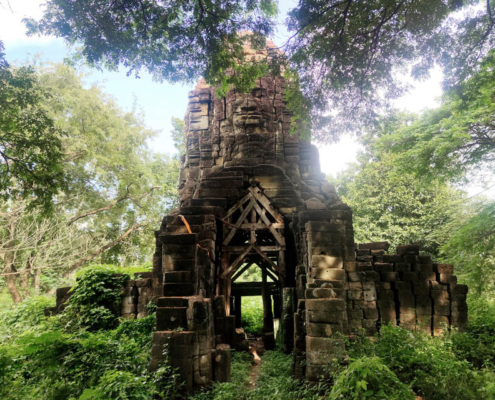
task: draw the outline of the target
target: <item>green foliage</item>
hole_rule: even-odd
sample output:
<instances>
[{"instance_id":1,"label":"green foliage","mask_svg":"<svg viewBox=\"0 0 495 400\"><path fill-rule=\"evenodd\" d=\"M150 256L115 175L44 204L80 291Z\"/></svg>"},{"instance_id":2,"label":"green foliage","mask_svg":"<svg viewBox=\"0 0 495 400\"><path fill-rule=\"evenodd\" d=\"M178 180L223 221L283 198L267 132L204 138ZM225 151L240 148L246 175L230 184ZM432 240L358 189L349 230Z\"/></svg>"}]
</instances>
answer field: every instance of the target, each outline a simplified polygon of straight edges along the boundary
<instances>
[{"instance_id":1,"label":"green foliage","mask_svg":"<svg viewBox=\"0 0 495 400\"><path fill-rule=\"evenodd\" d=\"M69 300L69 304L66 310L67 317L70 323L78 327L88 328L92 330L116 328L118 322L118 317L120 309L120 300L121 290L126 280L130 279L130 276L125 274L117 274L115 270L112 266L98 265L87 267L80 271L77 275L76 285L72 289L73 293Z\"/></svg>"},{"instance_id":2,"label":"green foliage","mask_svg":"<svg viewBox=\"0 0 495 400\"><path fill-rule=\"evenodd\" d=\"M257 400L266 399L295 400L303 399L308 400L316 400L322 397L318 394L328 388L324 385L312 385L294 379L292 375L292 355L283 354L281 351L267 351L262 358L262 363L259 370L259 374L255 388L252 392L248 393L247 399Z\"/></svg>"},{"instance_id":3,"label":"green foliage","mask_svg":"<svg viewBox=\"0 0 495 400\"><path fill-rule=\"evenodd\" d=\"M250 354L243 352L232 352L231 373L231 382L225 383L214 383L212 388L197 393L193 396L189 400L239 400L244 399L248 388L251 377L250 373L252 356Z\"/></svg>"},{"instance_id":4,"label":"green foliage","mask_svg":"<svg viewBox=\"0 0 495 400\"><path fill-rule=\"evenodd\" d=\"M385 399L404 400L409 399L414 400L415 396L411 389L406 385L400 382L396 375L377 357L365 357L353 361L339 377L335 383L328 398L332 400L343 399Z\"/></svg>"},{"instance_id":5,"label":"green foliage","mask_svg":"<svg viewBox=\"0 0 495 400\"><path fill-rule=\"evenodd\" d=\"M243 297L241 305L242 305L241 315L242 317L242 326L247 334L256 335L260 335L262 331L263 325L263 305L261 296L254 297Z\"/></svg>"},{"instance_id":6,"label":"green foliage","mask_svg":"<svg viewBox=\"0 0 495 400\"><path fill-rule=\"evenodd\" d=\"M255 264L252 264L247 270L243 272L241 276L235 281L240 282L261 282L262 280L262 271L260 267ZM267 277L267 279L271 280L271 278ZM243 265L242 264L241 268L245 266Z\"/></svg>"},{"instance_id":7,"label":"green foliage","mask_svg":"<svg viewBox=\"0 0 495 400\"><path fill-rule=\"evenodd\" d=\"M491 201L480 202L475 209L477 213L469 219L458 229L454 231L450 240L442 249L446 259L456 265L456 271L460 278L469 285L471 291L477 296L491 299L495 291L495 202Z\"/></svg>"},{"instance_id":8,"label":"green foliage","mask_svg":"<svg viewBox=\"0 0 495 400\"><path fill-rule=\"evenodd\" d=\"M377 144L381 151L390 151L400 154L400 158L402 169L411 172L422 178L435 179L439 177L449 180L462 179L467 172L480 178L492 175L495 167L493 155L495 135L493 116L495 112L495 82L494 78L495 54L493 49L482 62L479 70L459 88L446 92L443 97L441 107L427 111L416 118L412 124L405 124L395 131L381 137Z\"/></svg>"},{"instance_id":9,"label":"green foliage","mask_svg":"<svg viewBox=\"0 0 495 400\"><path fill-rule=\"evenodd\" d=\"M177 378L169 367L164 366L154 373L148 373L147 368L151 347L151 340L154 327L154 314L141 320L127 321L124 329L91 333L80 331L70 335L56 330L48 330L41 334L25 334L8 347L4 345L0 346L0 380L9 381L9 385L1 385L0 396L11 399L85 399L89 398L106 399L153 399L159 394L171 399L177 395ZM6 357L9 362L3 362Z\"/></svg>"},{"instance_id":10,"label":"green foliage","mask_svg":"<svg viewBox=\"0 0 495 400\"><path fill-rule=\"evenodd\" d=\"M20 305L0 315L1 320L10 333L0 345L0 398L26 400L48 399L53 400L99 399L103 400L118 399L152 400L158 398L177 399L179 386L175 372L165 364L151 374L147 369L150 360L152 336L155 329L155 315L136 320L124 320L114 330L107 330L116 325L117 320L111 308L120 301L120 290L124 280L129 278L124 274L116 275L113 266L100 266L87 267L79 273L70 304L61 315L48 318L42 317L42 309L49 304L45 298L31 298ZM91 312L91 307L98 311Z\"/></svg>"},{"instance_id":11,"label":"green foliage","mask_svg":"<svg viewBox=\"0 0 495 400\"><path fill-rule=\"evenodd\" d=\"M13 68L8 65L4 58L4 46L0 40L0 198L4 200L20 197L28 199L31 206L41 206L45 209L51 209L53 198L61 188L66 188L62 166L63 152L61 138L65 133L55 125L55 121L44 105L53 93L41 84L35 70L30 67Z\"/></svg>"},{"instance_id":12,"label":"green foliage","mask_svg":"<svg viewBox=\"0 0 495 400\"><path fill-rule=\"evenodd\" d=\"M171 134L173 142L175 147L179 153L179 158L186 154L186 145L185 126L185 122L183 119L172 117L172 129Z\"/></svg>"},{"instance_id":13,"label":"green foliage","mask_svg":"<svg viewBox=\"0 0 495 400\"><path fill-rule=\"evenodd\" d=\"M43 18L39 22L26 20L29 32L55 35L64 38L69 44L82 43L76 54L91 65L115 70L121 65L136 76L142 68L152 73L156 78L174 82L182 81L191 82L202 76L222 94L232 86L241 91L248 91L256 78L269 72L278 75L282 67L289 65L289 104L303 136L308 137L311 122L314 136L323 140L332 140L344 132L358 132L368 129L378 122L382 110L390 105L390 100L404 94L408 87L399 74L405 72L418 79L424 79L436 63L444 68L446 88L461 87L493 45L492 1L485 2L483 7L468 9L482 0L406 0L342 1L302 0L289 12L286 24L292 35L282 47L288 57L275 57L271 60L251 61L244 57L243 45L249 42L255 50L265 47L265 39L274 33L274 18L277 13L277 2L272 0L245 0L184 2L176 1L157 3L151 0L116 2L109 5L93 0L79 1L76 8L69 0L48 1Z\"/></svg>"},{"instance_id":14,"label":"green foliage","mask_svg":"<svg viewBox=\"0 0 495 400\"><path fill-rule=\"evenodd\" d=\"M379 121L382 110L390 106L390 100L402 96L409 86L400 74L410 74L413 78L424 79L435 64L443 67L446 87L459 87L480 64L480 60L493 46L494 41L492 12L493 2L488 1L475 10L467 8L482 1L436 0L406 0L342 1L302 0L288 13L288 28L293 34L287 45L287 50L292 67L299 72L301 87L310 104L313 135L319 139L330 141L345 132L361 132L370 129Z\"/></svg>"},{"instance_id":15,"label":"green foliage","mask_svg":"<svg viewBox=\"0 0 495 400\"><path fill-rule=\"evenodd\" d=\"M271 0L236 0L217 2L207 1L195 2L171 1L163 4L150 0L119 2L106 4L93 0L78 2L77 8L68 0L48 2L47 8L41 21L26 20L30 34L40 33L56 35L63 38L69 43L83 43L78 55L94 66L102 66L115 71L120 65L129 70L127 74L138 73L143 68L154 74L156 78L174 82L182 81L193 82L202 76L210 83L214 83L221 88L232 85L242 90L248 90L255 79L267 69L264 63L239 62L243 58L243 45L248 39L255 49L264 48L265 37L273 32L272 18L277 12L276 2ZM236 72L232 74L224 73L229 69ZM105 32L104 37L97 32Z\"/></svg>"},{"instance_id":16,"label":"green foliage","mask_svg":"<svg viewBox=\"0 0 495 400\"><path fill-rule=\"evenodd\" d=\"M311 385L295 380L292 375L292 356L284 354L279 351L267 351L262 358L262 362L257 372L251 373L251 368L252 355L245 353L234 353L232 363L232 371L231 382L228 383L214 384L212 389L196 394L189 399L193 400L266 400L270 399L291 400L317 400L321 398L318 394L319 390L326 386Z\"/></svg>"},{"instance_id":17,"label":"green foliage","mask_svg":"<svg viewBox=\"0 0 495 400\"><path fill-rule=\"evenodd\" d=\"M485 368L494 371L495 369L495 305L493 301L487 300L485 296L480 297L475 294L470 294L468 298L469 302L469 313L468 328L466 332L458 332L451 336L453 350L458 358L467 360L472 365L476 368L481 369Z\"/></svg>"},{"instance_id":18,"label":"green foliage","mask_svg":"<svg viewBox=\"0 0 495 400\"><path fill-rule=\"evenodd\" d=\"M150 226L155 226L167 209L175 207L179 164L176 158L153 152L147 143L158 133L145 126L143 116L135 110L127 113L118 107L115 100L104 93L100 86L87 86L82 75L64 65L41 65L29 73L36 82L34 89L51 94L43 97L39 106L53 122L64 157L63 172L67 187L56 194L51 214L47 216L38 209L31 209L28 202L18 196L0 204L0 253L6 256L0 258L0 267L7 272L14 269L21 272L30 267L31 272L6 278L0 278L0 284L10 279L8 287L14 300L18 302L30 294L32 285L35 292L44 292L64 285L63 280L72 272L96 258L98 262L125 265L140 264L148 260L153 251L154 241L150 239ZM34 270L41 270L40 280L34 277ZM27 148L37 152L35 146ZM14 290L20 286L26 290ZM60 132L71 132L67 136Z\"/></svg>"},{"instance_id":19,"label":"green foliage","mask_svg":"<svg viewBox=\"0 0 495 400\"><path fill-rule=\"evenodd\" d=\"M30 331L40 326L46 319L44 313L44 308L54 306L54 299L43 296L33 296L16 306L11 306L0 313L0 341L5 343L10 340L17 337L27 331Z\"/></svg>"},{"instance_id":20,"label":"green foliage","mask_svg":"<svg viewBox=\"0 0 495 400\"><path fill-rule=\"evenodd\" d=\"M458 357L454 349L452 337L436 338L418 333L414 334L409 331L399 327L383 326L379 334L371 341L366 338L358 338L347 346L347 351L351 359L359 359L363 357L378 357L383 364L393 371L402 383L410 386L416 394L421 396L426 400L447 399L489 399L493 390L490 386L493 372L474 369L467 360Z\"/></svg>"},{"instance_id":21,"label":"green foliage","mask_svg":"<svg viewBox=\"0 0 495 400\"><path fill-rule=\"evenodd\" d=\"M397 171L396 167L397 157L389 154L378 154L374 153L361 155L360 163L340 174L334 182L343 201L353 209L353 221L356 243L363 243L377 241L389 241L393 249L399 244L420 243L422 250L438 256L441 246L447 243L452 233L453 226L459 226L468 215L465 211L466 202L463 193L440 181L432 181L427 184L420 184L412 173Z\"/></svg>"}]
</instances>

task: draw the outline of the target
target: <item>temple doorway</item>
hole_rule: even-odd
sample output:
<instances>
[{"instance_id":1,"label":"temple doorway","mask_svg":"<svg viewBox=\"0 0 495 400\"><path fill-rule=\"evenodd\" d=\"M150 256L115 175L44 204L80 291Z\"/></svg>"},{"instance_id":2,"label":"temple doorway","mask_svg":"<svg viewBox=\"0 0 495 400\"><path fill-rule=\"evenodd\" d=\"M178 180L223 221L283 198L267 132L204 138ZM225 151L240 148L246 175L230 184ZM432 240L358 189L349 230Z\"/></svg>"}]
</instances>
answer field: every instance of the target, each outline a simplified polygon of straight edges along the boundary
<instances>
[{"instance_id":1,"label":"temple doorway","mask_svg":"<svg viewBox=\"0 0 495 400\"><path fill-rule=\"evenodd\" d=\"M231 315L235 315L236 319L236 328L243 328L249 339L254 340L261 337L265 343L265 347L272 348L276 339L278 330L280 326L281 305L281 291L280 282L276 276L268 270L263 271L264 267L255 263L247 262L242 267L237 275L232 278L231 289Z\"/></svg>"},{"instance_id":2,"label":"temple doorway","mask_svg":"<svg viewBox=\"0 0 495 400\"><path fill-rule=\"evenodd\" d=\"M281 291L285 277L285 253L284 220L258 186L251 186L247 195L234 205L223 219L223 238L221 249L220 271L217 275L217 294L225 297L226 315L236 315L236 327L240 328L242 324L242 303L244 298L262 296L263 314L262 334L265 348L270 349L275 347L275 320L280 317L282 305L281 300Z\"/></svg>"}]
</instances>

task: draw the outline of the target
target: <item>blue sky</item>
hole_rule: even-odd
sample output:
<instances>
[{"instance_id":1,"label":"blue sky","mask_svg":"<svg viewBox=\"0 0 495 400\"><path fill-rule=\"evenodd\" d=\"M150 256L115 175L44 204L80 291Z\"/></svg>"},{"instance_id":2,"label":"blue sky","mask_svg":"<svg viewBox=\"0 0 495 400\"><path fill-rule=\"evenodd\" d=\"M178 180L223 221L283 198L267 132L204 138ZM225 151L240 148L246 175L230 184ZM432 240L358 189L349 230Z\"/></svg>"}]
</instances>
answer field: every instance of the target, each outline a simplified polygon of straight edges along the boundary
<instances>
[{"instance_id":1,"label":"blue sky","mask_svg":"<svg viewBox=\"0 0 495 400\"><path fill-rule=\"evenodd\" d=\"M161 132L150 144L155 151L169 153L175 152L170 135L172 117L183 117L187 107L187 93L194 86L153 82L151 74L140 73L141 79L126 76L125 71L116 72L88 70L92 74L85 80L89 84L98 82L103 83L104 91L112 95L124 110L130 110L135 102L144 113L146 125ZM36 54L42 61L61 62L69 55L69 50L62 40L52 37L26 37L24 24L20 21L25 17L41 18L43 0L10 0L11 11L6 0L0 0L0 39L4 41L8 62L22 62L32 59ZM345 168L349 163L355 160L359 146L353 137L344 137L339 143L331 145L323 145L316 143L320 151L320 158L323 172L334 175ZM425 82L417 84L410 94L397 101L396 105L404 109L417 112L424 108L437 106L436 98L441 94L440 82L441 76L440 71L434 71L432 78ZM280 12L278 33L272 39L279 45L285 43L287 32L283 24L286 13L297 2L292 0L288 1L280 0L279 5Z\"/></svg>"}]
</instances>

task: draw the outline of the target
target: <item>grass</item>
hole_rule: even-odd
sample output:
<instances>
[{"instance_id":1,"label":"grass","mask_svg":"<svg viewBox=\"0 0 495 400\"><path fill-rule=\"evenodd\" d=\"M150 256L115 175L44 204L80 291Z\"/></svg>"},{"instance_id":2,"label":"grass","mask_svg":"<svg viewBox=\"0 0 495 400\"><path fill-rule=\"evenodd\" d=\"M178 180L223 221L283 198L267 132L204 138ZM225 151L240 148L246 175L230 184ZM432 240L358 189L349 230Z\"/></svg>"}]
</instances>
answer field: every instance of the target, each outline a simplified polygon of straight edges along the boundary
<instances>
[{"instance_id":1,"label":"grass","mask_svg":"<svg viewBox=\"0 0 495 400\"><path fill-rule=\"evenodd\" d=\"M292 356L283 354L280 350L266 352L262 358L262 362L257 371L258 375L254 388L249 388L250 382L252 378L252 356L246 353L233 353L231 383L214 384L211 390L198 393L191 397L190 400L267 400L271 399L282 400L317 400L321 398L317 392L321 387L308 385L296 380L292 376Z\"/></svg>"}]
</instances>

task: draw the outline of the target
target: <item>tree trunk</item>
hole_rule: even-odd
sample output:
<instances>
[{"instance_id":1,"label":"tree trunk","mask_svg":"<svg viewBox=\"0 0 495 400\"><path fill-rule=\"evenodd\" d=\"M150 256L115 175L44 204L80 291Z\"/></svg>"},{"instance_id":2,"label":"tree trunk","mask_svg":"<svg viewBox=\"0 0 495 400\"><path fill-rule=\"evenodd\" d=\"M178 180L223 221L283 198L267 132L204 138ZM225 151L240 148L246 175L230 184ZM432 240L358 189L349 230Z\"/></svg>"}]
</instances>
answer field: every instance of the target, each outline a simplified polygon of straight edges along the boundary
<instances>
[{"instance_id":1,"label":"tree trunk","mask_svg":"<svg viewBox=\"0 0 495 400\"><path fill-rule=\"evenodd\" d=\"M17 275L12 273L16 271L11 258L10 254L7 253L4 258L5 267L2 273L6 273L5 277L7 284L7 286L13 300L14 304L18 304L22 302L22 297L19 291L16 283L16 279Z\"/></svg>"},{"instance_id":2,"label":"tree trunk","mask_svg":"<svg viewBox=\"0 0 495 400\"><path fill-rule=\"evenodd\" d=\"M35 292L34 292L36 296L39 296L40 292L41 276L41 270L38 268L33 271L35 271L34 286Z\"/></svg>"},{"instance_id":3,"label":"tree trunk","mask_svg":"<svg viewBox=\"0 0 495 400\"><path fill-rule=\"evenodd\" d=\"M16 223L14 222L10 222L7 227L9 236L8 235L9 240L4 244L4 249L7 249L1 252L0 256L4 263L4 268L3 273L6 273L5 277L7 284L7 286L13 300L14 304L18 304L22 302L22 297L19 291L16 283L16 279L19 275L14 273L17 272L14 265L14 256L13 251L9 250L14 247L15 242L14 242Z\"/></svg>"},{"instance_id":4,"label":"tree trunk","mask_svg":"<svg viewBox=\"0 0 495 400\"><path fill-rule=\"evenodd\" d=\"M30 274L32 267L32 255L30 255L27 260L25 269L26 270L22 271L21 278L20 287L21 287L24 298L27 298L29 293L29 286Z\"/></svg>"}]
</instances>

